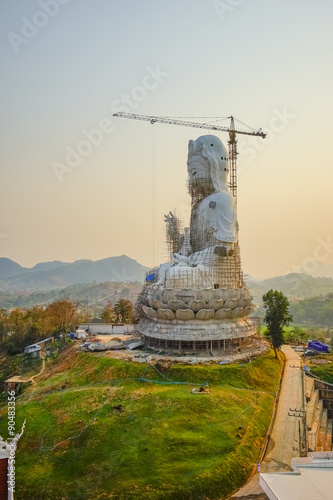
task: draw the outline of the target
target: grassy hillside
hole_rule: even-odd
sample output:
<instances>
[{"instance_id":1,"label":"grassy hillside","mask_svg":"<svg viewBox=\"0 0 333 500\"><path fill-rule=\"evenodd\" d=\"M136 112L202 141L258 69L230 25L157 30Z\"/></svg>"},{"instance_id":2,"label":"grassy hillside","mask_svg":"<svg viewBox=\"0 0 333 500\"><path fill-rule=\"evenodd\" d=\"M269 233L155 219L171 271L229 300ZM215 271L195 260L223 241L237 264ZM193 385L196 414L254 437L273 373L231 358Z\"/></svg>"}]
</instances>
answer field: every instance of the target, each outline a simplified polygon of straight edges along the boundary
<instances>
[{"instance_id":1,"label":"grassy hillside","mask_svg":"<svg viewBox=\"0 0 333 500\"><path fill-rule=\"evenodd\" d=\"M216 499L222 497L243 483L256 462L270 420L274 396L281 366L271 353L247 364L196 366L174 365L167 369L117 360L98 355L73 352L59 358L56 363L47 365L47 374L35 387L31 387L17 399L17 427L27 418L26 430L20 442L17 457L17 485L16 500L35 498L46 500L67 499L73 500L120 499L174 500L181 499ZM192 395L190 383L202 384L208 382L212 391L206 395ZM3 404L0 410L0 435L6 436L6 408ZM227 388L220 386L236 386L244 389Z\"/></svg>"},{"instance_id":2,"label":"grassy hillside","mask_svg":"<svg viewBox=\"0 0 333 500\"><path fill-rule=\"evenodd\" d=\"M326 365L322 366L322 365L315 366L311 366L311 372L322 380L331 384L333 384L333 367L331 363L330 365Z\"/></svg>"},{"instance_id":3,"label":"grassy hillside","mask_svg":"<svg viewBox=\"0 0 333 500\"><path fill-rule=\"evenodd\" d=\"M320 354L313 358L308 360L307 363L311 368L311 372L322 380L331 384L333 384L333 356L332 352L327 354Z\"/></svg>"}]
</instances>

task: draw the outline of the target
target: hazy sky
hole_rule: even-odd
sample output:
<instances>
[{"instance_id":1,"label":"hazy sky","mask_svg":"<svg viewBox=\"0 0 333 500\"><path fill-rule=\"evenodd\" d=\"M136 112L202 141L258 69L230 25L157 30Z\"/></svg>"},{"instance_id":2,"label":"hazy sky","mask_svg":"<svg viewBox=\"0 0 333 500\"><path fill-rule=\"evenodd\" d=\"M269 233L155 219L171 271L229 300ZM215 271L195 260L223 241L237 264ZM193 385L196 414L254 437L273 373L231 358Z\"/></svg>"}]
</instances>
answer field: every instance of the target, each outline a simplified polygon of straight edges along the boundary
<instances>
[{"instance_id":1,"label":"hazy sky","mask_svg":"<svg viewBox=\"0 0 333 500\"><path fill-rule=\"evenodd\" d=\"M152 265L155 246L155 265L166 259L163 214L174 209L181 218L188 218L190 201L185 182L188 140L204 134L201 130L112 118L112 113L119 110L158 116L234 116L255 128L261 127L269 133L266 140L239 136L238 214L243 271L260 278L282 274L299 268L310 272L316 261L333 264L332 124L333 120L333 75L332 58L333 36L333 2L328 0L119 0L5 0L0 5L2 79L1 125L0 254L29 267L40 261L57 260L96 259L125 254L148 266ZM221 138L226 145L229 136L222 133ZM155 170L155 189L153 193L153 166Z\"/></svg>"}]
</instances>

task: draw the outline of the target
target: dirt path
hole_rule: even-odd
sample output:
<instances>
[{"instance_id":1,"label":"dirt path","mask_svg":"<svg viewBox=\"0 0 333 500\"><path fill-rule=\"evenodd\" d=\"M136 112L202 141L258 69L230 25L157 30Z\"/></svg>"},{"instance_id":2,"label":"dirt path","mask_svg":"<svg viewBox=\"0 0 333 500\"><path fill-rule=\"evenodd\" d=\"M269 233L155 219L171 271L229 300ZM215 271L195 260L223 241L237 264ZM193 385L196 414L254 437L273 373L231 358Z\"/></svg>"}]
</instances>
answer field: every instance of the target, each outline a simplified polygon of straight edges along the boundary
<instances>
[{"instance_id":1,"label":"dirt path","mask_svg":"<svg viewBox=\"0 0 333 500\"><path fill-rule=\"evenodd\" d=\"M43 373L45 369L45 357L43 357L43 360L42 367L39 373L33 376L29 379L28 380L29 382L30 380L33 385L36 385L36 383L34 379Z\"/></svg>"},{"instance_id":2,"label":"dirt path","mask_svg":"<svg viewBox=\"0 0 333 500\"><path fill-rule=\"evenodd\" d=\"M45 357L47 356L44 356L43 359L42 367L39 373L33 376L29 379L26 381L30 381L34 387L28 399L24 404L26 404L30 401L34 394L36 385L37 385L34 379L39 376L44 372L45 368Z\"/></svg>"},{"instance_id":3,"label":"dirt path","mask_svg":"<svg viewBox=\"0 0 333 500\"><path fill-rule=\"evenodd\" d=\"M291 458L299 455L297 447L298 441L298 419L288 415L289 408L302 407L301 373L299 367L301 363L301 357L289 346L283 345L282 350L286 358L284 375L282 382L276 417L268 448L263 461L260 467L260 472L285 472L291 470ZM259 475L257 471L250 481L231 497L240 500L263 500L268 499L259 484Z\"/></svg>"}]
</instances>

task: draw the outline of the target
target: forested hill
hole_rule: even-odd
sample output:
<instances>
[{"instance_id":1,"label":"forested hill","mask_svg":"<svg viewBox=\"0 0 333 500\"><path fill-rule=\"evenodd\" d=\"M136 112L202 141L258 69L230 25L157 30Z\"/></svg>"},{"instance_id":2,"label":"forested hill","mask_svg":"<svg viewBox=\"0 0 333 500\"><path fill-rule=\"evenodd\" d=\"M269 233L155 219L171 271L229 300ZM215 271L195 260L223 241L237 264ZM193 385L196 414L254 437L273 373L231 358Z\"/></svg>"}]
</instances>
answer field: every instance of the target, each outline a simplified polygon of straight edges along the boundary
<instances>
[{"instance_id":1,"label":"forested hill","mask_svg":"<svg viewBox=\"0 0 333 500\"><path fill-rule=\"evenodd\" d=\"M302 323L318 325L328 327L333 327L333 292L330 295L313 298L308 298L291 304L290 311L293 314L295 323Z\"/></svg>"},{"instance_id":2,"label":"forested hill","mask_svg":"<svg viewBox=\"0 0 333 500\"><path fill-rule=\"evenodd\" d=\"M96 261L88 260L79 260L72 263L67 263L58 261L41 263L29 269L24 268L9 259L0 258L0 291L10 291L14 290L29 291L60 289L72 285L80 283L106 282L107 281L127 283L136 281L143 282L147 268L143 266L136 261L124 255L117 257L111 257L101 260Z\"/></svg>"},{"instance_id":3,"label":"forested hill","mask_svg":"<svg viewBox=\"0 0 333 500\"><path fill-rule=\"evenodd\" d=\"M77 284L60 289L52 290L43 290L30 292L24 291L0 291L0 308L11 309L18 307L29 308L35 305L46 306L55 301L60 300L68 299L74 302L78 302L84 306L98 307L101 308L105 306L108 301L114 303L121 299L127 299L135 303L138 296L142 288L142 282L126 283L108 281L101 283Z\"/></svg>"},{"instance_id":4,"label":"forested hill","mask_svg":"<svg viewBox=\"0 0 333 500\"><path fill-rule=\"evenodd\" d=\"M261 302L262 295L271 289L281 291L290 299L303 299L333 293L333 279L329 278L319 277L315 278L304 273L293 273L287 275L271 278L260 281L253 280L250 276L246 281L255 299L256 304L262 303Z\"/></svg>"}]
</instances>

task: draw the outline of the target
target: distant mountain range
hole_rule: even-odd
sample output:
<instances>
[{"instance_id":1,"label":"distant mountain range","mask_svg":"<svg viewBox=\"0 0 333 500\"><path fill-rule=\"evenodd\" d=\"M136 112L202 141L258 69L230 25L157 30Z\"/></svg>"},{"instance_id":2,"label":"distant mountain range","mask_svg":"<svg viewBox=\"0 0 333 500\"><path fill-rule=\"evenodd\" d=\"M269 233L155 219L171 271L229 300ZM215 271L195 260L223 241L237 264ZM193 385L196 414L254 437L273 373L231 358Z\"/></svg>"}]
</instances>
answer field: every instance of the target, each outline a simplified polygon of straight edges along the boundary
<instances>
[{"instance_id":1,"label":"distant mountain range","mask_svg":"<svg viewBox=\"0 0 333 500\"><path fill-rule=\"evenodd\" d=\"M257 281L250 277L245 280L253 295L257 304L261 302L262 295L271 289L281 291L290 299L300 299L333 293L333 278L318 277L314 277L304 273L292 273L283 276L279 276L267 279L261 281Z\"/></svg>"},{"instance_id":2,"label":"distant mountain range","mask_svg":"<svg viewBox=\"0 0 333 500\"><path fill-rule=\"evenodd\" d=\"M325 262L320 262L316 261L316 265L311 274L314 277L324 277L333 278L333 265L327 264L323 263Z\"/></svg>"},{"instance_id":3,"label":"distant mountain range","mask_svg":"<svg viewBox=\"0 0 333 500\"><path fill-rule=\"evenodd\" d=\"M39 263L31 268L24 268L17 263L7 258L0 258L0 307L27 306L46 303L61 298L68 297L86 304L96 301L103 303L104 296L110 296L112 300L126 295L134 301L139 293L148 269L129 257L123 255L118 257L112 257L97 261L87 260L79 260L72 263L57 261ZM270 289L282 291L289 299L295 300L333 293L333 278L315 277L302 273L294 273L258 281L250 275L245 278L246 284L250 288L256 305L260 305L263 294Z\"/></svg>"},{"instance_id":4,"label":"distant mountain range","mask_svg":"<svg viewBox=\"0 0 333 500\"><path fill-rule=\"evenodd\" d=\"M72 263L68 263L57 261L40 263L31 268L25 268L8 258L0 258L0 290L5 291L19 290L28 291L60 289L68 286L80 283L107 282L107 281L127 283L130 282L143 282L145 274L148 269L129 257L124 255L117 257L112 257L97 261L87 260L78 260Z\"/></svg>"}]
</instances>

